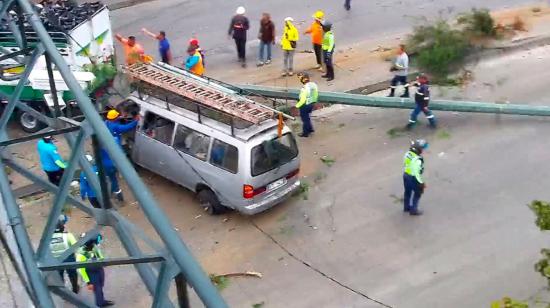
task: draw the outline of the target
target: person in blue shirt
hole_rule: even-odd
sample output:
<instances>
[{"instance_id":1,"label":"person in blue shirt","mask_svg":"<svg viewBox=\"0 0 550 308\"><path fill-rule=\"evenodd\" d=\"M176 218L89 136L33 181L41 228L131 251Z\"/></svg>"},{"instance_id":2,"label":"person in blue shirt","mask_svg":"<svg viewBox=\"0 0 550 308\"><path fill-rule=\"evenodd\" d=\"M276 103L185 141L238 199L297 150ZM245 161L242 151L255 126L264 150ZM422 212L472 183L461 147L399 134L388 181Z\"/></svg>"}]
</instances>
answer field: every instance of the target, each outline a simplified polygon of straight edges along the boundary
<instances>
[{"instance_id":1,"label":"person in blue shirt","mask_svg":"<svg viewBox=\"0 0 550 308\"><path fill-rule=\"evenodd\" d=\"M149 31L145 28L142 28L142 32L147 35L154 39L157 39L159 43L159 52L161 57L161 61L169 65L172 59L172 56L170 48L170 44L167 38L166 39L166 35L165 31L160 31L159 34L155 34Z\"/></svg>"},{"instance_id":2,"label":"person in blue shirt","mask_svg":"<svg viewBox=\"0 0 550 308\"><path fill-rule=\"evenodd\" d=\"M82 170L80 174L80 193L82 200L86 200L87 199L94 208L101 208L101 206L99 202L98 201L97 196L94 190L88 181L87 177L84 171ZM87 160L91 163L93 162L93 157L90 155L86 155ZM92 164L92 169L97 175L98 173L97 168L98 167Z\"/></svg>"},{"instance_id":3,"label":"person in blue shirt","mask_svg":"<svg viewBox=\"0 0 550 308\"><path fill-rule=\"evenodd\" d=\"M67 166L65 162L62 157L58 154L57 146L53 143L54 139L52 136L46 136L39 140L37 144L37 148L42 169L47 175L50 182L58 186L63 175L64 170Z\"/></svg>"},{"instance_id":4,"label":"person in blue shirt","mask_svg":"<svg viewBox=\"0 0 550 308\"><path fill-rule=\"evenodd\" d=\"M416 105L415 109L411 113L407 129L412 129L416 124L418 116L421 112L424 113L429 122L430 128L436 128L436 120L434 115L429 108L430 94L428 77L424 74L420 74L417 78L416 84L417 88L415 95L415 101Z\"/></svg>"},{"instance_id":5,"label":"person in blue shirt","mask_svg":"<svg viewBox=\"0 0 550 308\"><path fill-rule=\"evenodd\" d=\"M117 110L113 109L107 113L107 120L104 122L110 132L114 138L117 144L122 147L121 135L132 130L137 126L138 122L137 118L130 122L126 124L122 124L119 118L120 114ZM117 170L107 151L105 149L101 149L101 160L105 169L105 174L109 177L111 184L111 193L115 195L117 199L121 202L125 201L124 200L121 189L120 189L117 176Z\"/></svg>"}]
</instances>

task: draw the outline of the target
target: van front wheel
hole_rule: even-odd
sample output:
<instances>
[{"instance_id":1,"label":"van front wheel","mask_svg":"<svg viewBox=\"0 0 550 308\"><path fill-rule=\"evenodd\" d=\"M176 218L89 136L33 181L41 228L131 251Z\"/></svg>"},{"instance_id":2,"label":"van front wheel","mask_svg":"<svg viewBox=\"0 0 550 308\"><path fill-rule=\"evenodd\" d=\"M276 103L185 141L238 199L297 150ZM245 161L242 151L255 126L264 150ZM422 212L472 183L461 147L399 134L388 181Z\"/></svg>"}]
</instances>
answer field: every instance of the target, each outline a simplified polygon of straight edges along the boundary
<instances>
[{"instance_id":1,"label":"van front wheel","mask_svg":"<svg viewBox=\"0 0 550 308\"><path fill-rule=\"evenodd\" d=\"M198 194L198 199L201 207L202 207L211 215L217 215L222 213L225 212L225 208L219 201L215 193L208 189L202 189Z\"/></svg>"}]
</instances>

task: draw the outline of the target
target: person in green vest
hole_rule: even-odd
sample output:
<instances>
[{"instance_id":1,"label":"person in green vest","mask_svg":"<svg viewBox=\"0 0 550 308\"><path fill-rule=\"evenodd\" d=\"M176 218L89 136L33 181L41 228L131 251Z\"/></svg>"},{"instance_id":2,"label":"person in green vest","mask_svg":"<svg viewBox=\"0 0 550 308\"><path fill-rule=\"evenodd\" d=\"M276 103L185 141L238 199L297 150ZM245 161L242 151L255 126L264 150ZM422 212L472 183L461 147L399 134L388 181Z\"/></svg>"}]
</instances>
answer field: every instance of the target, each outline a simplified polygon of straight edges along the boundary
<instances>
[{"instance_id":1,"label":"person in green vest","mask_svg":"<svg viewBox=\"0 0 550 308\"><path fill-rule=\"evenodd\" d=\"M323 21L322 25L323 27L324 33L322 46L324 58L324 60L326 67L326 74L322 75L322 77L327 79L327 81L332 81L335 77L334 73L333 60L333 56L335 45L334 35L332 31L332 23L328 21Z\"/></svg>"},{"instance_id":2,"label":"person in green vest","mask_svg":"<svg viewBox=\"0 0 550 308\"><path fill-rule=\"evenodd\" d=\"M404 172L403 176L404 186L404 212L408 212L411 216L418 216L423 214L418 208L419 199L424 192L426 185L423 179L424 161L422 154L423 150L427 148L428 144L425 140L419 139L420 140L413 141L409 150L405 155L404 160Z\"/></svg>"},{"instance_id":3,"label":"person in green vest","mask_svg":"<svg viewBox=\"0 0 550 308\"><path fill-rule=\"evenodd\" d=\"M314 130L311 121L310 114L312 113L314 104L318 101L318 88L316 84L310 80L309 74L305 73L301 73L297 75L303 85L302 89L300 90L299 99L295 107L299 110L303 125L302 133L298 135L301 137L309 137L310 134L314 132Z\"/></svg>"},{"instance_id":4,"label":"person in green vest","mask_svg":"<svg viewBox=\"0 0 550 308\"><path fill-rule=\"evenodd\" d=\"M105 299L103 291L105 280L104 268L101 266L93 266L95 267L79 268L78 270L88 289L94 292L95 304L99 307L113 306L114 302ZM77 262L81 262L101 260L104 258L103 254L98 246L101 241L101 237L100 235L88 241L81 247L76 256Z\"/></svg>"},{"instance_id":5,"label":"person in green vest","mask_svg":"<svg viewBox=\"0 0 550 308\"><path fill-rule=\"evenodd\" d=\"M68 249L77 242L73 234L67 231L65 226L69 218L65 215L60 215L57 222L56 228L53 234L50 244L50 249L52 254L54 258L58 258L60 256ZM74 293L78 293L80 288L78 282L78 277L76 269L66 269L67 273ZM76 262L75 255L74 253L66 257L63 262ZM58 270L62 281L64 281L64 274L65 270Z\"/></svg>"}]
</instances>

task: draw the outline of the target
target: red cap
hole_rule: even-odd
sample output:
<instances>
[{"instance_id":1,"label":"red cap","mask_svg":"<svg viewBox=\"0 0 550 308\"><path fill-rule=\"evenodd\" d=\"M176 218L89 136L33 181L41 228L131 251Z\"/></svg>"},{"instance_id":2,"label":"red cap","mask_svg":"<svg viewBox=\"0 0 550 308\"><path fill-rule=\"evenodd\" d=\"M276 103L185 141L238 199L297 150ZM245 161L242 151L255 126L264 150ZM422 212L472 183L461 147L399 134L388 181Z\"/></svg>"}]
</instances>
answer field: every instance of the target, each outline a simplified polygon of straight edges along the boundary
<instances>
[{"instance_id":1,"label":"red cap","mask_svg":"<svg viewBox=\"0 0 550 308\"><path fill-rule=\"evenodd\" d=\"M199 42L198 39L194 38L193 38L189 40L189 44L192 45L199 46Z\"/></svg>"}]
</instances>

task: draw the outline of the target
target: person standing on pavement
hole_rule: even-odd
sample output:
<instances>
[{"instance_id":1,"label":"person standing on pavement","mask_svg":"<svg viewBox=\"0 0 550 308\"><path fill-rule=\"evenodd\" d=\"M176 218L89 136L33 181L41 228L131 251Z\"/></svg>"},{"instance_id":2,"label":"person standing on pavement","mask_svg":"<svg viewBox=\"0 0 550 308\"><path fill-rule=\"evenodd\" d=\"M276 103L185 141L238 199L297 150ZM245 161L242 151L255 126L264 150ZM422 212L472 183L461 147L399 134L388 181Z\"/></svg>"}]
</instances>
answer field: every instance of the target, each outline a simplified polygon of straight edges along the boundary
<instances>
[{"instance_id":1,"label":"person standing on pavement","mask_svg":"<svg viewBox=\"0 0 550 308\"><path fill-rule=\"evenodd\" d=\"M37 144L37 148L42 169L47 175L50 182L54 185L59 186L64 170L67 166L65 162L58 152L57 147L54 143L54 139L53 136L46 136L39 140Z\"/></svg>"},{"instance_id":2,"label":"person standing on pavement","mask_svg":"<svg viewBox=\"0 0 550 308\"><path fill-rule=\"evenodd\" d=\"M158 40L159 47L159 53L161 57L161 61L167 64L170 64L172 57L171 51L170 48L170 44L167 38L166 39L166 35L165 31L160 31L159 34L155 34L149 31L145 28L142 28L142 32L152 38Z\"/></svg>"},{"instance_id":3,"label":"person standing on pavement","mask_svg":"<svg viewBox=\"0 0 550 308\"><path fill-rule=\"evenodd\" d=\"M205 67L206 63L205 62L205 55L203 50L202 49L199 44L199 40L196 38L191 38L189 41L189 43L188 50L190 46L191 47L196 48L196 49L199 53L201 57L202 62L202 66Z\"/></svg>"},{"instance_id":4,"label":"person standing on pavement","mask_svg":"<svg viewBox=\"0 0 550 308\"><path fill-rule=\"evenodd\" d=\"M247 32L249 28L249 22L248 18L244 16L246 11L244 7L241 6L236 9L236 15L232 18L227 35L232 36L235 42L238 55L239 62L241 62L242 67L246 67L246 50Z\"/></svg>"},{"instance_id":5,"label":"person standing on pavement","mask_svg":"<svg viewBox=\"0 0 550 308\"><path fill-rule=\"evenodd\" d=\"M312 114L314 104L318 101L318 87L315 83L310 80L310 76L306 73L300 73L298 76L303 86L300 91L299 99L295 106L299 110L301 119L303 123L302 132L299 136L302 137L309 137L314 131L312 124L310 115Z\"/></svg>"},{"instance_id":6,"label":"person standing on pavement","mask_svg":"<svg viewBox=\"0 0 550 308\"><path fill-rule=\"evenodd\" d=\"M409 85L407 81L409 62L409 58L405 50L405 45L401 44L398 49L397 56L394 63L390 69L391 72L395 72L395 76L393 78L391 82L390 93L388 97L393 97L395 94L395 90L398 84L403 84L405 89L404 94L400 96L408 99L409 95Z\"/></svg>"},{"instance_id":7,"label":"person standing on pavement","mask_svg":"<svg viewBox=\"0 0 550 308\"><path fill-rule=\"evenodd\" d=\"M349 11L351 8L351 0L345 0L344 7L345 9Z\"/></svg>"},{"instance_id":8,"label":"person standing on pavement","mask_svg":"<svg viewBox=\"0 0 550 308\"><path fill-rule=\"evenodd\" d=\"M315 68L322 71L322 49L323 39L324 33L322 24L324 16L324 12L319 10L315 12L313 16L314 20L310 27L303 33L307 34L311 34L311 38L316 59L317 65Z\"/></svg>"},{"instance_id":9,"label":"person standing on pavement","mask_svg":"<svg viewBox=\"0 0 550 308\"><path fill-rule=\"evenodd\" d=\"M432 112L428 107L430 98L429 83L427 76L424 74L420 74L417 78L416 84L417 88L415 95L415 101L416 105L410 116L409 122L406 129L412 129L416 124L418 116L422 111L428 120L431 128L436 128L436 121L435 117Z\"/></svg>"},{"instance_id":10,"label":"person standing on pavement","mask_svg":"<svg viewBox=\"0 0 550 308\"><path fill-rule=\"evenodd\" d=\"M422 151L428 147L428 143L424 140L420 139L412 142L410 149L405 155L404 160L404 171L403 175L404 189L404 212L407 212L411 215L415 216L422 215L422 211L418 210L418 204L422 194L424 193L426 186L422 176L424 169L424 160L422 156Z\"/></svg>"},{"instance_id":11,"label":"person standing on pavement","mask_svg":"<svg viewBox=\"0 0 550 308\"><path fill-rule=\"evenodd\" d=\"M82 200L86 200L87 199L94 208L102 208L97 198L97 196L94 190L90 184L83 169L80 174L80 192ZM92 164L92 169L94 173L98 174L97 167L93 163L93 157L90 155L86 155L86 159Z\"/></svg>"},{"instance_id":12,"label":"person standing on pavement","mask_svg":"<svg viewBox=\"0 0 550 308\"><path fill-rule=\"evenodd\" d=\"M66 224L69 218L65 215L60 215L57 222L55 231L54 232L50 244L50 249L52 254L54 258L58 258L68 249L77 242L73 234L66 230ZM64 273L66 270L71 284L73 293L78 293L80 289L78 282L78 277L76 269L68 269L64 270L58 270L62 281L64 281ZM73 253L66 257L62 262L76 262L75 254Z\"/></svg>"},{"instance_id":13,"label":"person standing on pavement","mask_svg":"<svg viewBox=\"0 0 550 308\"><path fill-rule=\"evenodd\" d=\"M293 24L294 19L291 17L286 17L284 20L284 27L283 34L281 40L281 46L284 54L283 59L283 64L284 66L282 76L293 76L293 60L295 52L299 38L299 33L297 29Z\"/></svg>"},{"instance_id":14,"label":"person standing on pavement","mask_svg":"<svg viewBox=\"0 0 550 308\"><path fill-rule=\"evenodd\" d=\"M116 143L121 147L122 147L121 135L132 130L136 127L138 123L139 115L137 115L135 119L126 124L122 124L120 120L120 114L117 110L113 109L108 111L107 115L107 119L105 122L105 124L114 138ZM105 149L101 149L101 161L105 170L106 175L109 177L111 184L111 193L114 194L118 201L123 202L124 200L123 196L122 191L119 186L118 179L118 174L117 169L110 157L108 153Z\"/></svg>"},{"instance_id":15,"label":"person standing on pavement","mask_svg":"<svg viewBox=\"0 0 550 308\"><path fill-rule=\"evenodd\" d=\"M333 60L333 56L335 45L334 35L332 31L332 23L328 21L324 21L323 26L324 34L322 47L323 51L323 56L326 67L326 73L322 77L327 79L327 81L332 81L335 77L334 73Z\"/></svg>"},{"instance_id":16,"label":"person standing on pavement","mask_svg":"<svg viewBox=\"0 0 550 308\"><path fill-rule=\"evenodd\" d=\"M185 64L185 69L201 77L204 73L204 68L202 59L202 55L200 53L198 49L193 46L189 46L187 51L188 55L188 57Z\"/></svg>"},{"instance_id":17,"label":"person standing on pavement","mask_svg":"<svg viewBox=\"0 0 550 308\"><path fill-rule=\"evenodd\" d=\"M115 37L124 47L125 59L127 65L131 65L138 62L142 61L144 54L144 50L142 46L136 42L136 38L134 36L130 36L127 38L125 38L119 34L116 34Z\"/></svg>"},{"instance_id":18,"label":"person standing on pavement","mask_svg":"<svg viewBox=\"0 0 550 308\"><path fill-rule=\"evenodd\" d=\"M271 45L275 44L275 26L268 13L263 13L262 18L260 22L260 28L258 37L260 41L258 62L257 66L267 65L271 63L272 57L271 49Z\"/></svg>"},{"instance_id":19,"label":"person standing on pavement","mask_svg":"<svg viewBox=\"0 0 550 308\"><path fill-rule=\"evenodd\" d=\"M88 289L94 292L95 304L99 307L113 306L114 302L105 299L103 291L105 283L105 274L103 266L93 266L95 267L79 268L78 270ZM96 261L102 260L104 258L103 254L98 246L101 237L99 236L88 241L81 247L76 256L77 262Z\"/></svg>"}]
</instances>

